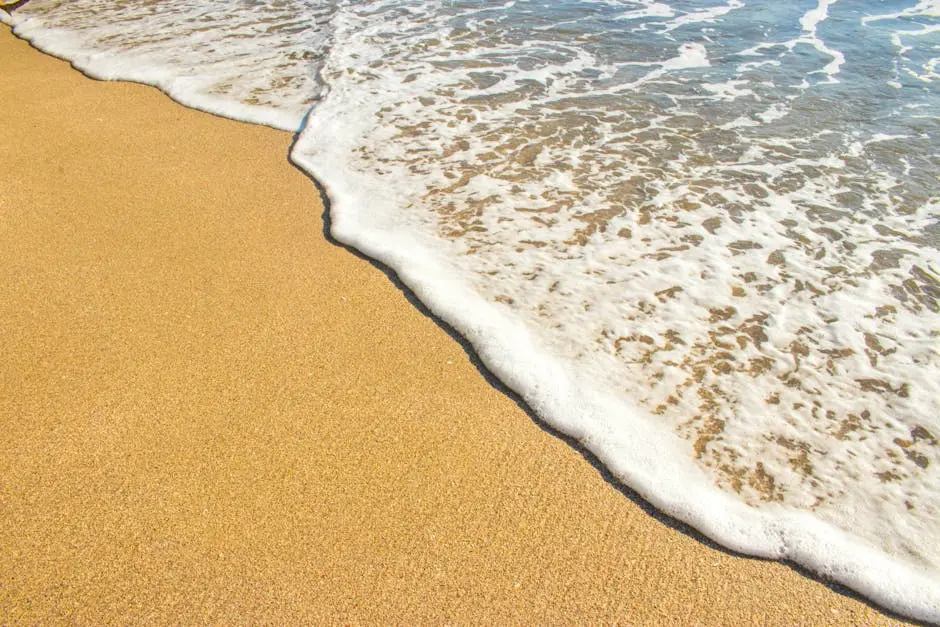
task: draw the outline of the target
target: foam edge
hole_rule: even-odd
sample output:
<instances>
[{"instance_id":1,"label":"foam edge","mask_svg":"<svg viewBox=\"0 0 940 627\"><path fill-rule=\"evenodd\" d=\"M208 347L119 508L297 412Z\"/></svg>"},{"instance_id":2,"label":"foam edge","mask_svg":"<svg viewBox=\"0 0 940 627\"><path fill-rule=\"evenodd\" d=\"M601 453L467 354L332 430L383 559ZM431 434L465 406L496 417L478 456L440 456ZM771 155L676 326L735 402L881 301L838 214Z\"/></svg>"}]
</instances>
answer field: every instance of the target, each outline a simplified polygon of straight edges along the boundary
<instances>
[{"instance_id":1,"label":"foam edge","mask_svg":"<svg viewBox=\"0 0 940 627\"><path fill-rule=\"evenodd\" d=\"M547 424L580 442L623 483L664 513L686 523L727 548L761 558L793 560L821 577L850 587L885 608L924 621L940 623L940 588L925 569L868 547L845 532L806 513L774 507L757 510L717 489L688 458L660 453L676 448L676 436L659 429L637 409L625 418L621 407L611 396L569 376L558 361L535 346L526 328L443 271L449 266L411 234L377 229L369 218L370 197L341 172L332 172L324 164L341 162L321 153L319 160L301 154L299 141L291 153L291 161L320 182L331 200L332 234L336 239L389 266L428 308L463 335L473 346L483 363L504 383L519 394ZM125 80L154 86L185 106L228 118L294 132L300 130L304 121L263 107L239 105L195 94L178 80L171 80L152 67L150 72L120 64L126 75L104 70L108 58L84 53L65 36L57 41L54 29L41 32L40 20L19 18L0 10L0 21L12 27L14 34L45 53L67 61L84 74L100 80ZM613 426L626 418L638 427L628 438ZM329 130L319 143L330 145Z\"/></svg>"},{"instance_id":2,"label":"foam edge","mask_svg":"<svg viewBox=\"0 0 940 627\"><path fill-rule=\"evenodd\" d=\"M933 623L940 622L940 590L930 571L869 546L840 529L807 513L772 505L757 510L717 488L689 458L674 454L678 437L660 427L638 407L627 417L620 402L609 394L569 375L558 360L537 347L526 328L446 271L448 264L411 233L375 228L369 208L381 196L325 165L343 163L339 157L311 147L302 137L291 153L291 161L320 182L330 199L331 233L337 240L390 267L427 308L466 337L490 372L521 396L544 422L582 444L620 481L664 513L691 526L718 543L734 551L761 558L794 561L823 579L847 586L890 611ZM317 146L335 146L343 144L326 129ZM635 427L628 437L621 425L627 421Z\"/></svg>"}]
</instances>

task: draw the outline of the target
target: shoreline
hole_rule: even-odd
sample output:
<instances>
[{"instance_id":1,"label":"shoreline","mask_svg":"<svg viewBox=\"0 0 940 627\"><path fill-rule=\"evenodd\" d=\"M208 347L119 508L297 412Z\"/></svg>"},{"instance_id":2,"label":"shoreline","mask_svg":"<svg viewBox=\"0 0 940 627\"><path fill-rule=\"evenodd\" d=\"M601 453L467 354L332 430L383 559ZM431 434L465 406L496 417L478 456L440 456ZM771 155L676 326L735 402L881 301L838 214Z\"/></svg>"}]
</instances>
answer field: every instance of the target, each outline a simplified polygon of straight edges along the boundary
<instances>
[{"instance_id":1,"label":"shoreline","mask_svg":"<svg viewBox=\"0 0 940 627\"><path fill-rule=\"evenodd\" d=\"M4 121L3 145L14 165L0 184L0 323L7 329L0 389L0 504L0 614L11 620L139 621L276 620L571 620L652 623L805 622L890 623L894 620L779 563L739 557L709 547L651 516L609 483L580 453L533 422L515 403L486 382L458 343L422 313L375 266L324 240L316 187L286 160L292 135L185 109L150 87L93 81L14 38L5 26L0 34L5 69L0 88L17 110Z\"/></svg>"}]
</instances>

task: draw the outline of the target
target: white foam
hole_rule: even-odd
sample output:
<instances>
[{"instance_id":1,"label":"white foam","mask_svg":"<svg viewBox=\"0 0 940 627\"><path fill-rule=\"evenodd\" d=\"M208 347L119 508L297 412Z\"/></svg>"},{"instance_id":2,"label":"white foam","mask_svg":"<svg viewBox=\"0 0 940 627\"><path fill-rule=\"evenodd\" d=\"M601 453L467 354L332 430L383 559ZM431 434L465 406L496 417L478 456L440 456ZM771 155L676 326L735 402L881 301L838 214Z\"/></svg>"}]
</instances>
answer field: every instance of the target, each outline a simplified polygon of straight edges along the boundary
<instances>
[{"instance_id":1,"label":"white foam","mask_svg":"<svg viewBox=\"0 0 940 627\"><path fill-rule=\"evenodd\" d=\"M874 22L886 20L896 20L901 18L925 16L932 17L940 17L940 1L936 0L920 0L915 6L904 9L900 11L866 16L862 19L862 23L866 25Z\"/></svg>"},{"instance_id":2,"label":"white foam","mask_svg":"<svg viewBox=\"0 0 940 627\"><path fill-rule=\"evenodd\" d=\"M827 75L830 80L834 80L835 75L839 73L840 68L846 60L843 53L826 45L817 33L819 25L828 18L828 8L839 0L819 0L818 6L804 14L800 21L802 28L807 35L803 36L818 50L832 57L832 61L824 67L821 71Z\"/></svg>"},{"instance_id":3,"label":"white foam","mask_svg":"<svg viewBox=\"0 0 940 627\"><path fill-rule=\"evenodd\" d=\"M316 23L327 10L327 3L304 3L300 0L284 3L279 8L239 7L226 0L205 0L153 11L146 3L92 6L91 2L33 2L7 17L15 33L46 53L71 61L72 65L87 75L102 80L120 79L154 85L182 104L235 119L293 131L299 130L305 115L319 91L314 68L293 49L298 43L312 50L322 49L328 36ZM301 32L291 25L306 9L309 23ZM210 28L224 29L224 33L210 35Z\"/></svg>"},{"instance_id":4,"label":"white foam","mask_svg":"<svg viewBox=\"0 0 940 627\"><path fill-rule=\"evenodd\" d=\"M593 382L575 378L566 364L542 349L524 324L480 297L476 291L453 276L451 260L434 252L437 246L407 230L398 230L389 219L375 219L395 212L385 185L363 176L343 161L348 136L336 133L329 119L343 110L326 107L311 122L291 158L323 182L332 201L333 236L395 269L399 276L423 302L470 340L489 369L521 395L545 421L585 445L620 479L661 510L697 527L700 531L736 551L775 559L788 558L852 587L895 610L932 621L939 617L936 580L929 570L892 559L830 525L804 513L781 508L753 509L715 490L694 467L675 454L675 442L640 411L628 411L620 400L595 387Z\"/></svg>"},{"instance_id":5,"label":"white foam","mask_svg":"<svg viewBox=\"0 0 940 627\"><path fill-rule=\"evenodd\" d=\"M675 11L667 5L659 2L650 2L641 8L630 10L617 15L616 19L621 20L633 20L651 17L674 17Z\"/></svg>"},{"instance_id":6,"label":"white foam","mask_svg":"<svg viewBox=\"0 0 940 627\"><path fill-rule=\"evenodd\" d=\"M872 25L881 26L883 22L896 23L897 27L890 34L890 39L897 49L895 78L887 83L898 90L904 86L900 80L902 73L921 82L930 83L938 77L935 71L938 59L929 59L918 67L908 55L919 45L935 50L937 47L919 38L928 36L940 30L940 24L922 23L931 19L940 17L940 0L921 0L914 6L898 11L865 16L860 22L866 26ZM922 24L920 28L905 28L912 24ZM911 43L905 43L904 39L915 38Z\"/></svg>"},{"instance_id":7,"label":"white foam","mask_svg":"<svg viewBox=\"0 0 940 627\"><path fill-rule=\"evenodd\" d=\"M723 167L730 173L753 171L777 180L815 168L834 173L831 178L773 198L740 224L724 222L723 234L691 259L623 266L611 260L643 257L679 242L673 223L644 227L628 214L591 233L585 251L567 242L580 228L579 218L606 207L603 177L586 190L584 181L604 171L592 169L616 157L605 148L655 129L676 136L671 116L661 116L629 132L608 121L612 113L591 112L593 133L554 143L555 126L549 115L544 135L531 108L572 97L566 73L585 64L566 63L557 73L540 69L539 82L553 85L551 96L497 103L533 70L498 65L501 82L485 90L495 100L470 108L458 103L478 90L465 91L466 72L451 66L443 74L416 54L402 53L400 69L383 65L379 77L373 66L394 45L354 15L345 15L351 23L326 72L332 92L314 112L291 157L325 183L333 204L334 236L393 267L422 300L469 339L494 373L525 398L545 420L588 446L621 479L669 513L691 523L728 546L766 556L787 556L861 590L893 608L935 617L937 610L936 578L927 564L938 559L929 540L910 558L903 534L883 543L878 537L884 530L832 526L847 506L857 514L851 521L886 520L885 500L833 498L833 509L817 509L813 516L792 507L814 508L813 489L794 493L785 506L748 507L718 492L688 463L689 451L662 431L663 419L643 408L656 407L683 378L680 347L647 356L662 384L640 373L626 374L614 356L593 352L573 338L624 339L641 328L655 345L673 329L682 328L686 345L694 344L686 330L702 325L710 310L735 303L734 325L766 309L777 312L764 347L739 347L741 362L773 355L772 378L799 371L805 386L817 395L834 382L824 377L826 353L853 346L851 363L832 365L846 383L853 367L863 376L871 367L856 343L871 303L888 285L877 281L821 297L800 295L781 282L765 293L773 306L723 296L745 269L763 267L769 251L793 246L777 220L802 214L802 205L822 202L845 165L836 155L792 159L775 166L756 145L743 160ZM638 85L675 80L676 72L711 67L706 47L691 42L664 60L621 63L621 67L654 67L639 79L594 94L633 93ZM773 467L778 484L802 485L806 479L787 457L766 447L764 423L746 419L727 443ZM547 171L527 173L507 156L490 167L481 164L528 124L526 142L540 149L532 164ZM903 361L937 361L936 351L918 338L916 319L903 316L881 341L905 336ZM811 446L830 447L827 459L814 460L819 477L836 477L858 452L855 439L838 446L821 433ZM930 477L901 491L905 498L920 494L923 517L906 519L899 527L919 538L931 537ZM767 378L756 384L745 377L727 390L740 389L739 408L749 419L766 412ZM656 316L624 321L631 309L610 295L610 289L635 303L678 284L686 294L657 304ZM813 245L847 263L851 259L833 249L812 219L801 218L798 230ZM806 327L820 327L818 357L796 355L787 348L800 341ZM852 383L837 394L826 392L826 408L843 416L854 411ZM917 403L930 402L938 392L927 371L904 375L921 391ZM813 285L835 286L826 267L792 267ZM689 184L649 197L652 204L666 208L692 190ZM622 225L647 235L651 242L618 242L615 235ZM779 436L786 443L808 436L798 425L786 425ZM787 108L780 104L764 109L764 123L783 120ZM714 178L720 170L707 167L681 175L683 180ZM857 263L868 264L880 250L874 245L857 249ZM440 105L419 109L413 105L420 94L435 94ZM694 220L728 217L721 211L702 206ZM728 254L727 245L758 240L762 246ZM519 217L517 210L545 211L551 222ZM722 192L732 204L754 201L726 187ZM797 403L801 395L783 386L780 404ZM347 71L353 57L371 68L368 75ZM638 162L623 166L624 178L645 171ZM893 423L885 438L907 436L900 423ZM574 336L539 323L539 317L571 329ZM681 153L672 164L677 176L689 160ZM405 36L421 51L421 28ZM644 142L655 150L670 148L668 139ZM422 36L437 43L440 31L429 26ZM905 580L881 581L880 567ZM620 324L607 336L597 324ZM418 114L428 125L419 131L412 124ZM916 413L934 428L929 409ZM899 277L912 268L908 262L898 267ZM791 148L805 150L799 137ZM858 241L872 238L859 230ZM576 204L563 205L573 193ZM470 213L453 207L477 207Z\"/></svg>"},{"instance_id":8,"label":"white foam","mask_svg":"<svg viewBox=\"0 0 940 627\"><path fill-rule=\"evenodd\" d=\"M701 23L710 23L734 10L742 8L745 4L740 0L729 0L727 4L720 6L707 8L702 10L684 14L669 22L665 26L664 32L669 32L685 26Z\"/></svg>"}]
</instances>

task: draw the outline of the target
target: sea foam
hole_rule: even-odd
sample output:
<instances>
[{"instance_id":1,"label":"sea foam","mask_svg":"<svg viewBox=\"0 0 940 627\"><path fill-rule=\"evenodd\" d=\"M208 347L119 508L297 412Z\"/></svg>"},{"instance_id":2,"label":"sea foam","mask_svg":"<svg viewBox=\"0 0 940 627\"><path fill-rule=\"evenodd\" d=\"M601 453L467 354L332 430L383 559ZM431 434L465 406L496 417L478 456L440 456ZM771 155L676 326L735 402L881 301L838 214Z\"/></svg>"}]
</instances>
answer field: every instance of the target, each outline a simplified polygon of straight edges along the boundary
<instances>
[{"instance_id":1,"label":"sea foam","mask_svg":"<svg viewBox=\"0 0 940 627\"><path fill-rule=\"evenodd\" d=\"M156 85L183 103L239 119L300 131L291 160L316 176L330 194L333 235L393 268L417 296L471 342L485 364L552 426L582 442L620 479L655 505L734 550L792 560L912 617L940 621L940 349L940 202L938 188L937 4L913 1L890 13L833 0L790 3L584 1L483 3L476 0L335 2L292 0L273 4L208 0L183 4L34 0L14 15L15 32L95 77L135 80Z\"/></svg>"}]
</instances>

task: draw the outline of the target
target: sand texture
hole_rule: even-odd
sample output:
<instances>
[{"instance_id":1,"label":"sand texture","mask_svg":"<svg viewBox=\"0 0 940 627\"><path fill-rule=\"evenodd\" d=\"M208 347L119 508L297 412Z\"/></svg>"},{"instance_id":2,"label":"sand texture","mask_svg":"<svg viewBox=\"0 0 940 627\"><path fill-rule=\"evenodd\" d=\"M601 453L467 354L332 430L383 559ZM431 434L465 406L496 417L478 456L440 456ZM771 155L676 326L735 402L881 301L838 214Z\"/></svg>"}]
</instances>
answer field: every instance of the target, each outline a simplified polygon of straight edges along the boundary
<instances>
[{"instance_id":1,"label":"sand texture","mask_svg":"<svg viewBox=\"0 0 940 627\"><path fill-rule=\"evenodd\" d=\"M322 210L314 184L287 162L291 134L189 111L148 86L93 81L13 37L0 28L0 99L5 113L0 130L0 470L0 622L159 623L248 622L621 622L637 624L890 623L895 621L850 595L837 592L786 565L730 555L676 529L612 485L588 459L532 420L514 401L488 383L457 341L411 303L381 270L324 238Z\"/></svg>"}]
</instances>

